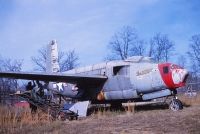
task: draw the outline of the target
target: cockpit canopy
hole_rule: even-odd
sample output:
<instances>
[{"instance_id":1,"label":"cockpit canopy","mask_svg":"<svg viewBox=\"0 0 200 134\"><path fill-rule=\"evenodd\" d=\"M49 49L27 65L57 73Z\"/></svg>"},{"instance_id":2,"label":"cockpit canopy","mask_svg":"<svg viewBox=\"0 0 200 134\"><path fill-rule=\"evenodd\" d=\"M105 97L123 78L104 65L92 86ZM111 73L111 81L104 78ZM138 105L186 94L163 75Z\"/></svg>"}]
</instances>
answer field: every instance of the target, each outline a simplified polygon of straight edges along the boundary
<instances>
[{"instance_id":1,"label":"cockpit canopy","mask_svg":"<svg viewBox=\"0 0 200 134\"><path fill-rule=\"evenodd\" d=\"M153 63L153 61L154 63L153 58L149 57L139 56L131 56L133 57L128 57L125 61L127 62L140 63L144 62L149 63Z\"/></svg>"}]
</instances>

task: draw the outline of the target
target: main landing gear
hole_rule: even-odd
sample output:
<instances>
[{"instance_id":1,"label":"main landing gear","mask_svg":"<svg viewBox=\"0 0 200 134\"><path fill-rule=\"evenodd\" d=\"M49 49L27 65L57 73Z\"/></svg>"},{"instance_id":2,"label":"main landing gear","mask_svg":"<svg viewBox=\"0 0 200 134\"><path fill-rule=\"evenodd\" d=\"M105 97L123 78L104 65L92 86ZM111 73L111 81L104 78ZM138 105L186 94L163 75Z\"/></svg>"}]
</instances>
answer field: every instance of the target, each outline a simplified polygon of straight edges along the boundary
<instances>
[{"instance_id":1,"label":"main landing gear","mask_svg":"<svg viewBox=\"0 0 200 134\"><path fill-rule=\"evenodd\" d=\"M181 101L176 97L177 92L176 89L173 93L174 96L169 105L169 107L172 111L176 111L181 110L183 109L183 105Z\"/></svg>"}]
</instances>

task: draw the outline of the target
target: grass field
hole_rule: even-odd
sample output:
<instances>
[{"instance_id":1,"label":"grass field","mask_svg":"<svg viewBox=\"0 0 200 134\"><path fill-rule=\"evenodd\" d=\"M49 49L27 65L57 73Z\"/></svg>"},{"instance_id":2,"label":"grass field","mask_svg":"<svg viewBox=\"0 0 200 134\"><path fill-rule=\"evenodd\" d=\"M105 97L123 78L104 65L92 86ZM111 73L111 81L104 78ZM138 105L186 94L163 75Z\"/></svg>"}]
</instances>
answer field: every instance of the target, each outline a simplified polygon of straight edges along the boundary
<instances>
[{"instance_id":1,"label":"grass field","mask_svg":"<svg viewBox=\"0 0 200 134\"><path fill-rule=\"evenodd\" d=\"M186 107L182 110L178 112L174 112L166 108L164 109L159 107L151 106L155 108L146 108L138 110L136 109L133 113L127 112L112 112L108 111L100 112L95 113L84 119L80 119L76 121L51 121L48 115L41 112L38 113L34 116L32 116L29 109L20 110L20 109L17 110L13 108L3 107L0 108L0 133L11 133L18 134L28 133L32 134L39 133L48 133L57 134L59 133L80 134L78 133L85 134L95 133L100 134L105 134L109 133L112 134L143 133L178 133L182 134L187 133L200 133L200 100L199 96L192 98L188 98L184 96L179 96L179 99L181 99Z\"/></svg>"}]
</instances>

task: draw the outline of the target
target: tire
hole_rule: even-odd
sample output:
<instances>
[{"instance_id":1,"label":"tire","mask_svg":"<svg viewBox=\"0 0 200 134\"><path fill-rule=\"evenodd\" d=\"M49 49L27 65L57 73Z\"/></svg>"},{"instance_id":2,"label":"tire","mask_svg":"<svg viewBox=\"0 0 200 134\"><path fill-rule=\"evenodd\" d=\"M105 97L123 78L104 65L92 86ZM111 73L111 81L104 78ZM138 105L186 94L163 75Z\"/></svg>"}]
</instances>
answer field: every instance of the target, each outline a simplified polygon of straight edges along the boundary
<instances>
[{"instance_id":1,"label":"tire","mask_svg":"<svg viewBox=\"0 0 200 134\"><path fill-rule=\"evenodd\" d=\"M170 103L169 108L173 111L178 111L183 109L183 106L181 101L177 99L172 99L172 101Z\"/></svg>"}]
</instances>

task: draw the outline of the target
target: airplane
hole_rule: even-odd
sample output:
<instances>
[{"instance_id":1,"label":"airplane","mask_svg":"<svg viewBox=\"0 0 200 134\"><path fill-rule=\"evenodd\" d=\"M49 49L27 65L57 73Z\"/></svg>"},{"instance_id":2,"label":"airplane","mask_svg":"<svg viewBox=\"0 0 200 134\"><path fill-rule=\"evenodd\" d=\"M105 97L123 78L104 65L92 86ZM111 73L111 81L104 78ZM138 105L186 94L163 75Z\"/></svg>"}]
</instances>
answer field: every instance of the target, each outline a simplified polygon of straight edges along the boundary
<instances>
[{"instance_id":1,"label":"airplane","mask_svg":"<svg viewBox=\"0 0 200 134\"><path fill-rule=\"evenodd\" d=\"M168 97L172 96L172 99L169 105L169 108L174 111L182 110L183 106L180 100L176 96L178 88L185 86L186 81L189 74L187 70L175 64L171 63L157 63L153 62L151 57L137 56L130 57L124 60L120 60L110 61L98 64L91 65L89 66L76 68L65 72L59 72L58 58L57 49L57 45L56 41L52 41L48 47L48 54L50 58L47 62L48 69L46 73L26 72L0 72L0 77L17 79L32 80L37 80L41 81L48 82L48 88L65 97L77 100L80 102L89 100L91 103L98 104L104 104L108 103L114 106L117 105L121 105L122 102L135 101L147 101L159 98Z\"/></svg>"}]
</instances>

